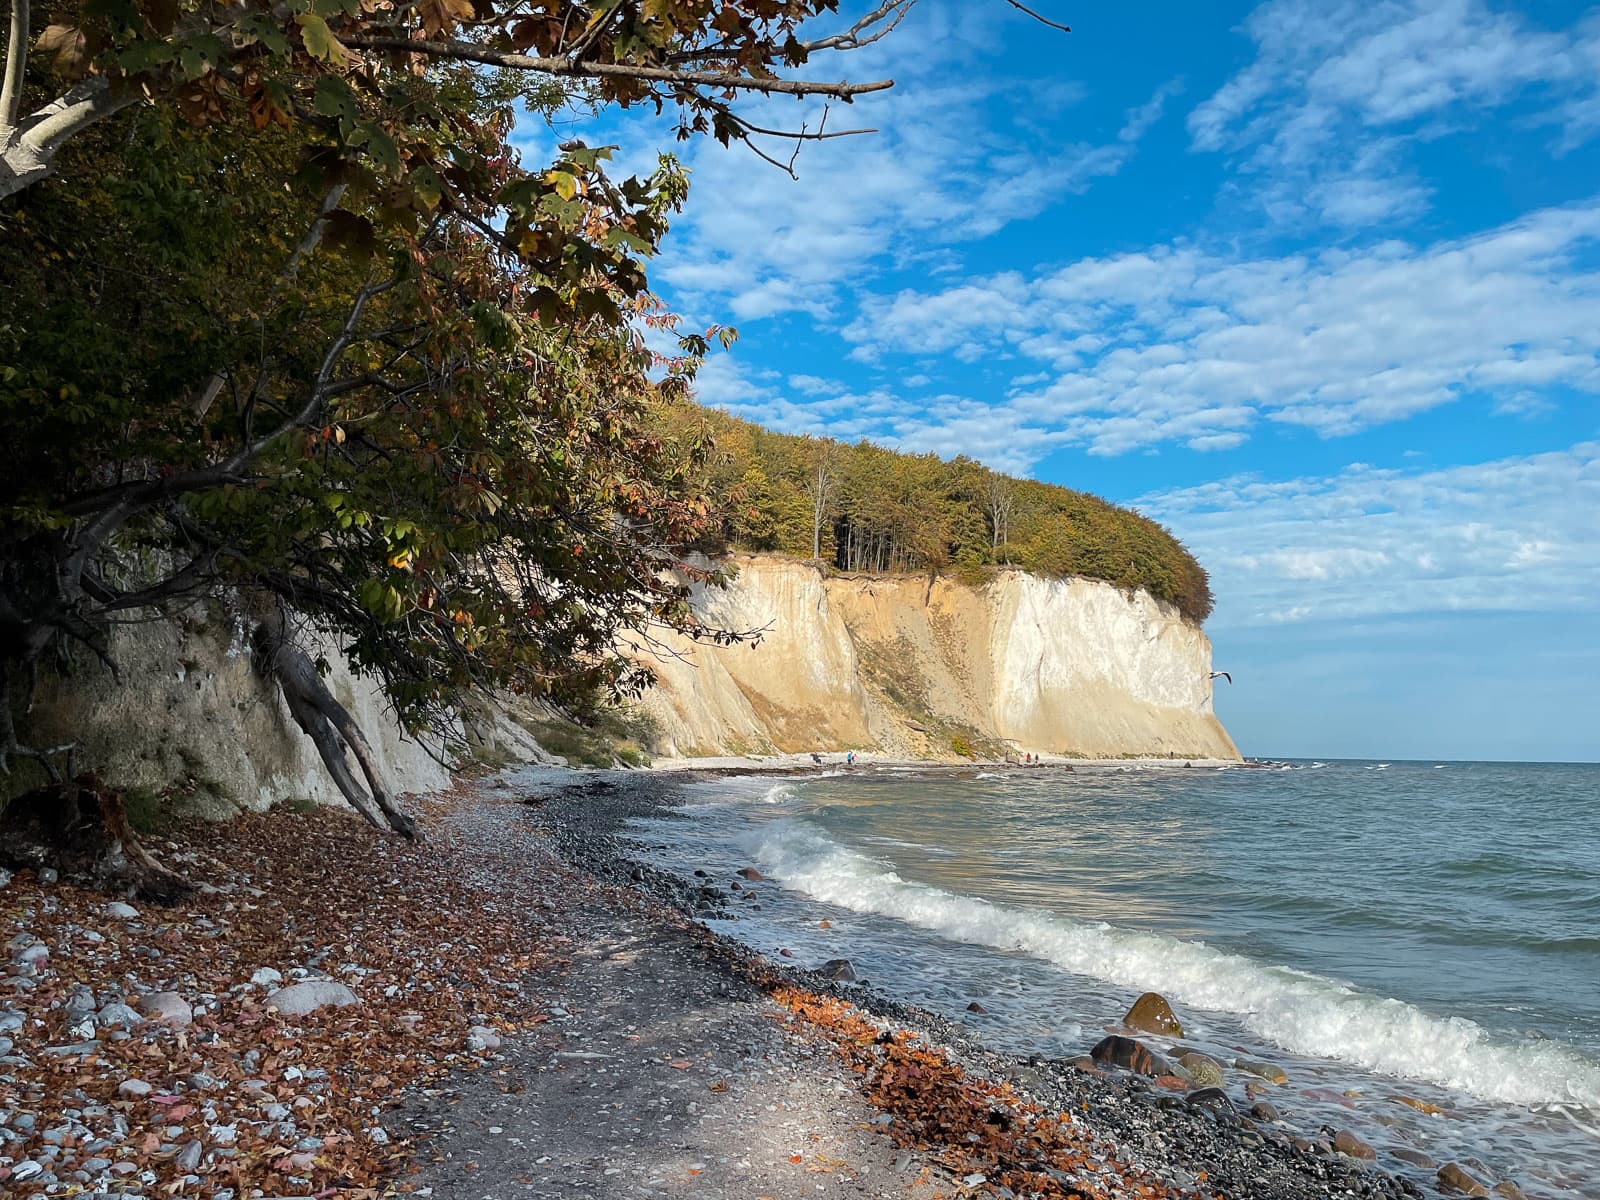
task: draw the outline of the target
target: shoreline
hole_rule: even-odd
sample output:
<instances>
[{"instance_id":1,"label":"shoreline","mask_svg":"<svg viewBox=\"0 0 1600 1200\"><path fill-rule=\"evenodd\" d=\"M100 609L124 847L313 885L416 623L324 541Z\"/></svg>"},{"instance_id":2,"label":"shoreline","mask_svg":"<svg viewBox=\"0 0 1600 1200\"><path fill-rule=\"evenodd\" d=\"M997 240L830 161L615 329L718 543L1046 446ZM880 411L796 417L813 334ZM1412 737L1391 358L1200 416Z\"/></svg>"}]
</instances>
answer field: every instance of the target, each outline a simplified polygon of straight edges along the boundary
<instances>
[{"instance_id":1,"label":"shoreline","mask_svg":"<svg viewBox=\"0 0 1600 1200\"><path fill-rule=\"evenodd\" d=\"M822 762L815 761L810 751L756 756L727 755L657 759L641 771L669 777L685 774L724 775L805 774L827 769L924 771L931 772L1006 770L1033 770L1186 769L1264 769L1268 764L1241 759L1136 757L1120 758L1083 758L1045 755L1032 764L1009 759L905 759L868 752L856 752L853 766L845 762L848 751L816 751Z\"/></svg>"},{"instance_id":2,"label":"shoreline","mask_svg":"<svg viewBox=\"0 0 1600 1200\"><path fill-rule=\"evenodd\" d=\"M633 862L624 826L629 817L665 812L693 772L601 772L528 768L470 782L414 804L430 839L414 846L378 837L343 810L281 811L173 835L162 849L207 887L181 904L115 916L106 896L24 873L0 890L14 929L13 964L0 984L0 1086L14 1109L0 1125L0 1191L48 1198L74 1190L238 1200L331 1193L367 1200L392 1192L442 1200L583 1195L737 1197L807 1193L832 1198L977 1194L1225 1196L1239 1200L1421 1195L1415 1184L1338 1154L1316 1132L1298 1141L1210 1099L1195 1103L1140 1076L1092 1074L1069 1063L995 1053L969 1029L881 992L763 957L693 920L713 881L684 881ZM288 1013L279 987L347 990L349 999ZM184 1010L183 1020L115 1016L123 1003L153 1013L155 997ZM76 1025L86 999L95 1003L87 1039Z\"/></svg>"},{"instance_id":3,"label":"shoreline","mask_svg":"<svg viewBox=\"0 0 1600 1200\"><path fill-rule=\"evenodd\" d=\"M1288 1200L1351 1195L1389 1197L1425 1195L1412 1180L1335 1150L1333 1129L1293 1130L1276 1122L1259 1124L1227 1100L1218 1106L1214 1090L1188 1086L1198 1103L1156 1085L1147 1075L1082 1070L1076 1061L1010 1054L989 1048L977 1032L951 1019L907 1003L875 986L838 982L819 971L765 957L731 937L696 926L742 970L846 1004L885 1027L911 1031L933 1052L947 1056L973 1079L1004 1088L1038 1112L1072 1112L1123 1161L1153 1172L1178 1194ZM608 881L637 890L692 922L731 880L685 880L634 861L625 823L633 817L670 815L679 784L741 774L770 774L715 769L685 778L675 771L594 773L591 779L566 780L539 800L534 811L563 859ZM1106 760L1106 767L1131 765L1121 760Z\"/></svg>"}]
</instances>

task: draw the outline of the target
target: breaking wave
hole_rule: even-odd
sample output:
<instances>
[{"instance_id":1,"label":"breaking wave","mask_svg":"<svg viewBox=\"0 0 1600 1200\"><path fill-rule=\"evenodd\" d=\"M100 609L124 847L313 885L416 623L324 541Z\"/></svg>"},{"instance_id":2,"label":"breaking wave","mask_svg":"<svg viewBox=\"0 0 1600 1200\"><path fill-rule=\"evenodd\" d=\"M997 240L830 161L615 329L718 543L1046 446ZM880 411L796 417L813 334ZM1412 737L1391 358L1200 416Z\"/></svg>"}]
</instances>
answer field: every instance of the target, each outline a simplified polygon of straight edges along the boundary
<instances>
[{"instance_id":1,"label":"breaking wave","mask_svg":"<svg viewBox=\"0 0 1600 1200\"><path fill-rule=\"evenodd\" d=\"M1022 953L1074 973L1137 990L1154 990L1193 1008L1234 1015L1248 1030L1291 1052L1341 1061L1398 1078L1427 1081L1495 1101L1525 1106L1558 1104L1600 1109L1600 1065L1570 1045L1550 1040L1519 1043L1497 1038L1470 1019L1432 1015L1406 1002L1374 995L1320 976L1162 934L1070 919L1040 910L1008 906L907 880L882 863L843 846L800 819L783 819L762 828L756 851L768 875L818 900L858 912L891 918L962 943Z\"/></svg>"}]
</instances>

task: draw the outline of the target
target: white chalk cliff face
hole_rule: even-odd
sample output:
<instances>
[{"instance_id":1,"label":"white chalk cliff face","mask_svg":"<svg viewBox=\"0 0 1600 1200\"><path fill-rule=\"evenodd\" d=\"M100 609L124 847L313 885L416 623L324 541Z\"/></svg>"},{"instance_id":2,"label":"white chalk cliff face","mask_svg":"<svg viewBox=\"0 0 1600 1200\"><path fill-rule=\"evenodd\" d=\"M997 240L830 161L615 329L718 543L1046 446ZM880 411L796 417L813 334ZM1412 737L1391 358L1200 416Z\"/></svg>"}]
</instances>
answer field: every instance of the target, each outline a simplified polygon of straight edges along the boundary
<instances>
[{"instance_id":1,"label":"white chalk cliff face","mask_svg":"<svg viewBox=\"0 0 1600 1200\"><path fill-rule=\"evenodd\" d=\"M1010 751L1102 757L1129 755L1237 758L1239 753L1211 709L1211 644L1198 626L1149 596L1087 579L1047 580L1008 570L976 589L950 579L825 577L809 564L780 559L740 557L731 586L696 591L695 608L711 624L731 630L768 629L758 647L673 644L683 657L651 659L660 681L643 701L661 726L661 752L681 756L856 748L921 757L951 757L959 739L987 753Z\"/></svg>"}]
</instances>

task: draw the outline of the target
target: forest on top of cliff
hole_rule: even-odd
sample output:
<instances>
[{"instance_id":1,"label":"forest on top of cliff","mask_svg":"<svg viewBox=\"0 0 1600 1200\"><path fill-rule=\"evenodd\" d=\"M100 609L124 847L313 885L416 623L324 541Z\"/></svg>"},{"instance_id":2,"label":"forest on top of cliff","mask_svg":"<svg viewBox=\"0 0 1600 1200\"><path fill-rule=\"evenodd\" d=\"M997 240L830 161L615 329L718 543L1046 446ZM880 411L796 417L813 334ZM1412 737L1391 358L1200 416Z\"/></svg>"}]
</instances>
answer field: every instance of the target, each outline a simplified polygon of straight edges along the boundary
<instances>
[{"instance_id":1,"label":"forest on top of cliff","mask_svg":"<svg viewBox=\"0 0 1600 1200\"><path fill-rule=\"evenodd\" d=\"M951 571L974 581L989 567L1012 565L1046 577L1083 576L1146 591L1199 623L1211 613L1213 602L1206 571L1171 532L1153 520L1088 493L997 472L972 459L900 452L865 441L854 443L776 432L718 411L680 404L664 409L662 419L678 439L711 447L699 460L697 485L713 506L715 532L709 548L776 552L828 562L840 570L878 572Z\"/></svg>"}]
</instances>

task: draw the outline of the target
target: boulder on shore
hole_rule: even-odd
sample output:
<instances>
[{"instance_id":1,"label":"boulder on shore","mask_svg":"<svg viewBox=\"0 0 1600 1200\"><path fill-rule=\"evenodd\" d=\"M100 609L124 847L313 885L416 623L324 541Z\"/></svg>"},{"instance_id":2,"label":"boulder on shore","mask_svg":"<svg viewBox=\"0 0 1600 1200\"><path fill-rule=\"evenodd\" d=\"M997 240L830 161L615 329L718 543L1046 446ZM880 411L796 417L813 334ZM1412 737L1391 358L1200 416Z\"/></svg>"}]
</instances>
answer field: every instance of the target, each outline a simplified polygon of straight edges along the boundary
<instances>
[{"instance_id":1,"label":"boulder on shore","mask_svg":"<svg viewBox=\"0 0 1600 1200\"><path fill-rule=\"evenodd\" d=\"M1137 999L1124 1017L1122 1023L1128 1028L1150 1033L1165 1034L1179 1037L1183 1036L1183 1028L1173 1012L1167 1000L1158 993L1146 992Z\"/></svg>"},{"instance_id":2,"label":"boulder on shore","mask_svg":"<svg viewBox=\"0 0 1600 1200\"><path fill-rule=\"evenodd\" d=\"M1219 1111L1234 1111L1234 1104L1221 1087L1206 1087L1191 1092L1185 1097L1186 1103L1193 1107L1204 1107Z\"/></svg>"},{"instance_id":3,"label":"boulder on shore","mask_svg":"<svg viewBox=\"0 0 1600 1200\"><path fill-rule=\"evenodd\" d=\"M193 1011L188 1002L177 992L165 991L150 993L139 997L135 1006L138 1012L148 1020L179 1028L187 1027L193 1020Z\"/></svg>"},{"instance_id":4,"label":"boulder on shore","mask_svg":"<svg viewBox=\"0 0 1600 1200\"><path fill-rule=\"evenodd\" d=\"M1340 1130L1334 1135L1333 1148L1340 1153L1362 1160L1372 1160L1376 1158L1376 1152L1373 1147L1349 1130Z\"/></svg>"},{"instance_id":5,"label":"boulder on shore","mask_svg":"<svg viewBox=\"0 0 1600 1200\"><path fill-rule=\"evenodd\" d=\"M1136 1040L1113 1035L1096 1044L1090 1051L1090 1057L1095 1062L1140 1074L1155 1076L1170 1076L1174 1073L1171 1064L1163 1057Z\"/></svg>"},{"instance_id":6,"label":"boulder on shore","mask_svg":"<svg viewBox=\"0 0 1600 1200\"><path fill-rule=\"evenodd\" d=\"M830 959L817 969L817 973L830 980L845 982L852 982L857 980L857 974L850 960L845 958Z\"/></svg>"},{"instance_id":7,"label":"boulder on shore","mask_svg":"<svg viewBox=\"0 0 1600 1200\"><path fill-rule=\"evenodd\" d=\"M1406 1147L1396 1147L1390 1151L1392 1156L1411 1165L1430 1170L1434 1169L1439 1165L1432 1157L1420 1151Z\"/></svg>"},{"instance_id":8,"label":"boulder on shore","mask_svg":"<svg viewBox=\"0 0 1600 1200\"><path fill-rule=\"evenodd\" d=\"M738 870L736 874L746 880L751 881L761 881L766 878L756 867L747 867Z\"/></svg>"},{"instance_id":9,"label":"boulder on shore","mask_svg":"<svg viewBox=\"0 0 1600 1200\"><path fill-rule=\"evenodd\" d=\"M268 1003L276 1008L283 1016L304 1016L320 1008L330 1006L342 1007L359 1004L359 999L346 985L332 981L304 981L278 990L268 995Z\"/></svg>"}]
</instances>

